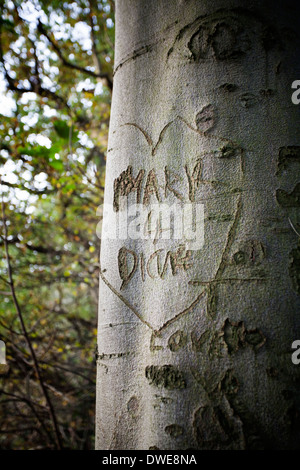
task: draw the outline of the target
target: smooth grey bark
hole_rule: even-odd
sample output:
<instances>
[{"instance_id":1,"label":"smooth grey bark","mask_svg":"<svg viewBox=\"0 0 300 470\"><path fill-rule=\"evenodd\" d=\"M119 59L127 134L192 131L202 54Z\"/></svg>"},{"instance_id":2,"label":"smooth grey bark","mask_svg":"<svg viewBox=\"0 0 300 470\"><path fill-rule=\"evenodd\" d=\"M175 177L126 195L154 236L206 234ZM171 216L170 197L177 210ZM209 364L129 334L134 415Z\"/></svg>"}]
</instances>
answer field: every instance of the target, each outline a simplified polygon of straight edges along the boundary
<instances>
[{"instance_id":1,"label":"smooth grey bark","mask_svg":"<svg viewBox=\"0 0 300 470\"><path fill-rule=\"evenodd\" d=\"M296 232L299 222L299 172L300 166L299 107L291 102L291 83L300 78L299 16L294 1L188 0L116 0L116 59L106 178L105 204L114 204L115 213L120 211L119 201L122 195L131 203L165 202L169 204L204 203L204 247L190 252L187 245L173 240L142 241L129 239L102 240L99 320L96 435L98 449L210 449L299 448L299 367L291 362L291 343L300 337L299 303L299 237Z\"/></svg>"}]
</instances>

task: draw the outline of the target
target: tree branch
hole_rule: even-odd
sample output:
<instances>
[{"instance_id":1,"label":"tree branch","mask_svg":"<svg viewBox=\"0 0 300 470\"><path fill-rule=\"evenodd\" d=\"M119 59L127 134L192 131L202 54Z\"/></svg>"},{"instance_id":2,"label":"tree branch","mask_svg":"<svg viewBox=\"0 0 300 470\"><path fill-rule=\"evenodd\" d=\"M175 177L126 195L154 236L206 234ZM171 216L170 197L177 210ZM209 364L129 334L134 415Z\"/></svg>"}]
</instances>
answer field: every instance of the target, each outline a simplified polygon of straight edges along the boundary
<instances>
[{"instance_id":1,"label":"tree branch","mask_svg":"<svg viewBox=\"0 0 300 470\"><path fill-rule=\"evenodd\" d=\"M35 406L42 406L25 397L16 395L12 393L7 392L3 389L0 389L0 394L5 394L3 395L9 396L13 398L13 401L18 402L24 403L30 408L37 420L40 424L49 440L49 442L53 443L54 446L56 444L55 443L44 422L36 411Z\"/></svg>"},{"instance_id":2,"label":"tree branch","mask_svg":"<svg viewBox=\"0 0 300 470\"><path fill-rule=\"evenodd\" d=\"M49 35L41 21L39 19L38 24L38 30L41 34L45 36L65 66L79 71L95 78L99 78L105 80L108 87L112 92L113 85L112 81L108 74L104 73L96 73L90 70L78 65L71 62L67 60L61 51L56 41Z\"/></svg>"},{"instance_id":3,"label":"tree branch","mask_svg":"<svg viewBox=\"0 0 300 470\"><path fill-rule=\"evenodd\" d=\"M2 180L2 186L7 186L11 188L16 189L24 190L31 194L37 195L50 194L57 192L57 189L47 189L47 188L40 190L36 190L31 188L25 187L27 186L20 187L20 185L11 183L6 181ZM20 156L17 157L23 160Z\"/></svg>"}]
</instances>

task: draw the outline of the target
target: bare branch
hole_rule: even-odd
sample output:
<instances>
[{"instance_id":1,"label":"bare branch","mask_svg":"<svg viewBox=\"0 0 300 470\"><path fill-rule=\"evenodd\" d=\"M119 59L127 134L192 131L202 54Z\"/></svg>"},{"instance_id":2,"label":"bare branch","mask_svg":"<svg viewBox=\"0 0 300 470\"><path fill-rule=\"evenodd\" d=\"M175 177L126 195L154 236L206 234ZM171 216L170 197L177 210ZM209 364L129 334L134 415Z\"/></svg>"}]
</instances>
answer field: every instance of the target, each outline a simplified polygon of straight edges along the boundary
<instances>
[{"instance_id":1,"label":"bare branch","mask_svg":"<svg viewBox=\"0 0 300 470\"><path fill-rule=\"evenodd\" d=\"M105 80L107 87L112 91L113 86L112 81L108 74L104 73L96 73L90 70L71 62L65 58L57 43L54 38L51 37L46 30L46 29L39 19L38 26L38 30L41 34L45 36L65 66L79 71L95 78L99 78Z\"/></svg>"}]
</instances>

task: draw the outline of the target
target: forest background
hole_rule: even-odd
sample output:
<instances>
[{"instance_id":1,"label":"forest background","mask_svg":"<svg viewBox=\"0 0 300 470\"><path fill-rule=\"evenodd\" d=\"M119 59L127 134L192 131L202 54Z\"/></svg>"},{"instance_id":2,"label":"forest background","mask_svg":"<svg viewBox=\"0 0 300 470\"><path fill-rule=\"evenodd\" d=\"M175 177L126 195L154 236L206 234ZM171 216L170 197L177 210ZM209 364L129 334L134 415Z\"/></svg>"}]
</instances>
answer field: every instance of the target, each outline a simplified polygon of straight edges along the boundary
<instances>
[{"instance_id":1,"label":"forest background","mask_svg":"<svg viewBox=\"0 0 300 470\"><path fill-rule=\"evenodd\" d=\"M95 231L100 218L97 209L103 202L106 154L113 77L114 23L114 2L110 0L64 1L31 0L24 1L0 1L0 147L1 203L0 232L0 340L5 341L7 366L0 365L0 449L94 449L95 388L96 368L95 364L100 241Z\"/></svg>"}]
</instances>

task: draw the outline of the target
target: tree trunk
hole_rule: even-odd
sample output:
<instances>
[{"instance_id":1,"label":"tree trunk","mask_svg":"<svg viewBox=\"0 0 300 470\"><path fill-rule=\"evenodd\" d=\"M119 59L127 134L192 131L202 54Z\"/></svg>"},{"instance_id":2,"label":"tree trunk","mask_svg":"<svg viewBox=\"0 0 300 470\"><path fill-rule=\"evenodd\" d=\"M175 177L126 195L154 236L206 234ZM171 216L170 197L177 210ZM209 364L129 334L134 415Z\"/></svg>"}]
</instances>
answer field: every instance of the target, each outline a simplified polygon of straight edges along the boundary
<instances>
[{"instance_id":1,"label":"tree trunk","mask_svg":"<svg viewBox=\"0 0 300 470\"><path fill-rule=\"evenodd\" d=\"M117 216L124 215L124 207L139 203L148 215L147 223L141 222L142 234L151 233L150 239L136 236L133 224L128 234L124 222L116 238L112 233L102 239L98 346L97 411L97 449L211 449L294 448L299 446L299 368L292 360L292 342L300 338L299 299L299 222L300 166L299 107L292 102L292 83L300 77L299 17L295 1L189 0L116 0L116 59L106 178L105 205L114 207L104 217L105 233L113 227ZM164 234L164 224L150 224L152 208L159 203L175 208L180 215L185 207L200 208L197 228L200 235L197 246L184 231L182 238ZM201 207L204 211L204 245L201 241Z\"/></svg>"}]
</instances>

